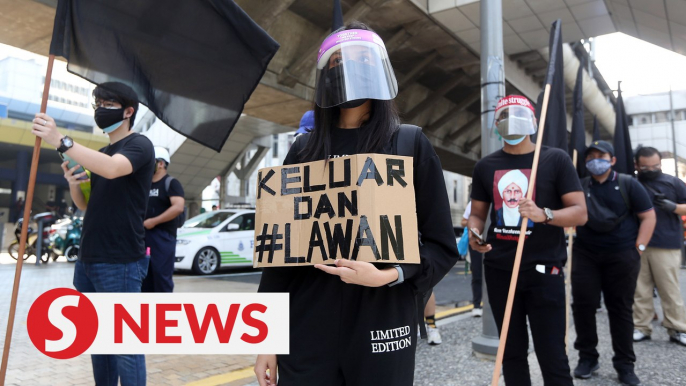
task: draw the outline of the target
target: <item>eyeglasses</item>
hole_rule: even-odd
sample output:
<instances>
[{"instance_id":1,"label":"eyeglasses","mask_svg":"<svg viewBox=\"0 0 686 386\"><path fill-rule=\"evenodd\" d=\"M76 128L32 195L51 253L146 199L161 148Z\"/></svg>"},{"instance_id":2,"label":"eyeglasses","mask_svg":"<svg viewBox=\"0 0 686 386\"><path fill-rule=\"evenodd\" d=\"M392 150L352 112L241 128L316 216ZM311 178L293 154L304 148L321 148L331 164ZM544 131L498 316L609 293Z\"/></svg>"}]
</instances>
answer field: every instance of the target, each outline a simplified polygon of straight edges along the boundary
<instances>
[{"instance_id":1,"label":"eyeglasses","mask_svg":"<svg viewBox=\"0 0 686 386\"><path fill-rule=\"evenodd\" d=\"M639 169L641 171L650 171L661 170L661 164L657 164L659 165L647 166L640 166Z\"/></svg>"},{"instance_id":2,"label":"eyeglasses","mask_svg":"<svg viewBox=\"0 0 686 386\"><path fill-rule=\"evenodd\" d=\"M97 100L93 103L91 103L92 107L94 110L100 107L102 107L106 109L116 109L120 108L118 102L111 100Z\"/></svg>"}]
</instances>

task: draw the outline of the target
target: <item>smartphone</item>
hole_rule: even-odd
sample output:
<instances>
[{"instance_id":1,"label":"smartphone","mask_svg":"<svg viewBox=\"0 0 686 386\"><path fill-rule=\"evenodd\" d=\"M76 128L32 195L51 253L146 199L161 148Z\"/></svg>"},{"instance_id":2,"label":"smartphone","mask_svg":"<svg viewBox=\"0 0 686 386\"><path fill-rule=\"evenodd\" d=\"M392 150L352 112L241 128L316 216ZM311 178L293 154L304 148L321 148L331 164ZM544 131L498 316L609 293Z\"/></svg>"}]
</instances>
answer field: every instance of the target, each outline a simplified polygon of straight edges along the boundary
<instances>
[{"instance_id":1,"label":"smartphone","mask_svg":"<svg viewBox=\"0 0 686 386\"><path fill-rule=\"evenodd\" d=\"M72 168L78 164L77 162L67 155L63 153L58 153L63 161L68 161L69 163L67 166L68 170ZM81 173L85 172L85 170L81 165L73 174L75 175ZM88 179L88 175L85 175L79 178L77 179L79 180L84 180Z\"/></svg>"},{"instance_id":2,"label":"smartphone","mask_svg":"<svg viewBox=\"0 0 686 386\"><path fill-rule=\"evenodd\" d=\"M483 236L477 233L474 229L470 228L470 232L477 238L477 244L481 245L485 245L486 244L484 240L483 241Z\"/></svg>"}]
</instances>

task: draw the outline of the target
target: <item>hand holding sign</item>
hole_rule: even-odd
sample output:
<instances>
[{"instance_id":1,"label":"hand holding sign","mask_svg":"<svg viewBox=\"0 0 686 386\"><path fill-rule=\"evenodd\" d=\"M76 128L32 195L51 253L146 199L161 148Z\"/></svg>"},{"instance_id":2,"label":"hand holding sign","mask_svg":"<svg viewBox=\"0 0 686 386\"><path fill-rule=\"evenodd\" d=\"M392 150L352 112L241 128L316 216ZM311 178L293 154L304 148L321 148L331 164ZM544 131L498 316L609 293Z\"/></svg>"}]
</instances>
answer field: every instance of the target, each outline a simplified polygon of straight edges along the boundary
<instances>
[{"instance_id":1,"label":"hand holding sign","mask_svg":"<svg viewBox=\"0 0 686 386\"><path fill-rule=\"evenodd\" d=\"M379 287L390 283L398 279L398 271L393 267L380 270L372 264L368 262L341 259L336 260L335 267L328 266L323 264L315 264L314 267L330 274L340 276L341 280L348 284L355 284L370 287Z\"/></svg>"}]
</instances>

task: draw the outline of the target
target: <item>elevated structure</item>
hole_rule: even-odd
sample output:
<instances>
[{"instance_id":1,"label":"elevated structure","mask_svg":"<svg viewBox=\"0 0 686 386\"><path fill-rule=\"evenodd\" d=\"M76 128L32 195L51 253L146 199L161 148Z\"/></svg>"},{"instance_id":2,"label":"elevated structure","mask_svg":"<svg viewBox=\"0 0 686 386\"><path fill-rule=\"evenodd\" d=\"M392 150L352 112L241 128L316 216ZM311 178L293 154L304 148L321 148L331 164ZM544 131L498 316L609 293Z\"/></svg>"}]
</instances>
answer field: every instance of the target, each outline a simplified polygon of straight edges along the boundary
<instances>
[{"instance_id":1,"label":"elevated structure","mask_svg":"<svg viewBox=\"0 0 686 386\"><path fill-rule=\"evenodd\" d=\"M479 7L477 0L342 0L345 21L360 20L370 25L384 38L399 80L400 91L397 102L404 120L422 126L436 149L446 170L469 175L480 156L480 41L481 37ZM331 2L319 0L236 0L238 4L282 45L267 72L247 105L240 123L219 155L188 140L180 140L172 156L172 172L179 174L190 200L199 200L202 190L214 176L225 176L230 165L237 165L248 149L256 149L256 138L295 129L303 112L311 108L314 88L314 58L320 43L330 32ZM547 55L540 50L547 48L549 23L561 17L564 40L573 43L583 39L628 28L615 10L626 4L635 15L642 15L651 0L503 0L504 63L507 93L519 93L535 100L541 89ZM3 27L0 42L45 55L48 51L56 0L0 0L0 23ZM589 119L594 114L608 117L612 115L612 94L595 70L584 88L584 100ZM679 25L686 25L686 12L674 1L666 0L667 8L662 16L636 17L638 36L653 36L642 24L645 20L660 21L669 26L670 50L680 48ZM585 51L576 43L565 48L565 64L573 65ZM600 121L606 134L615 126L610 118ZM574 82L566 70L567 85ZM175 141L172 135L166 142Z\"/></svg>"}]
</instances>

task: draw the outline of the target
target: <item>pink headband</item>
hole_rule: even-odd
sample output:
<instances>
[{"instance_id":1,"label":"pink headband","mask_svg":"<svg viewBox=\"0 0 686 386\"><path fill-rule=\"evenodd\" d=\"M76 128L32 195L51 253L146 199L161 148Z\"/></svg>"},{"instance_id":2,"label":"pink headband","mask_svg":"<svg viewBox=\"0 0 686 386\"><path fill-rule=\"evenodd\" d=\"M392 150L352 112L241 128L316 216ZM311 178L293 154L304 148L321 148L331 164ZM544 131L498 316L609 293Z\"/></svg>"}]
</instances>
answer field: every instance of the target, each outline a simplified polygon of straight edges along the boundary
<instances>
[{"instance_id":1,"label":"pink headband","mask_svg":"<svg viewBox=\"0 0 686 386\"><path fill-rule=\"evenodd\" d=\"M326 38L320 47L318 54L317 63L327 51L336 46L342 43L353 42L359 41L373 43L379 46L385 50L385 46L382 39L375 33L367 30L353 29L349 30L346 30L333 34Z\"/></svg>"}]
</instances>

